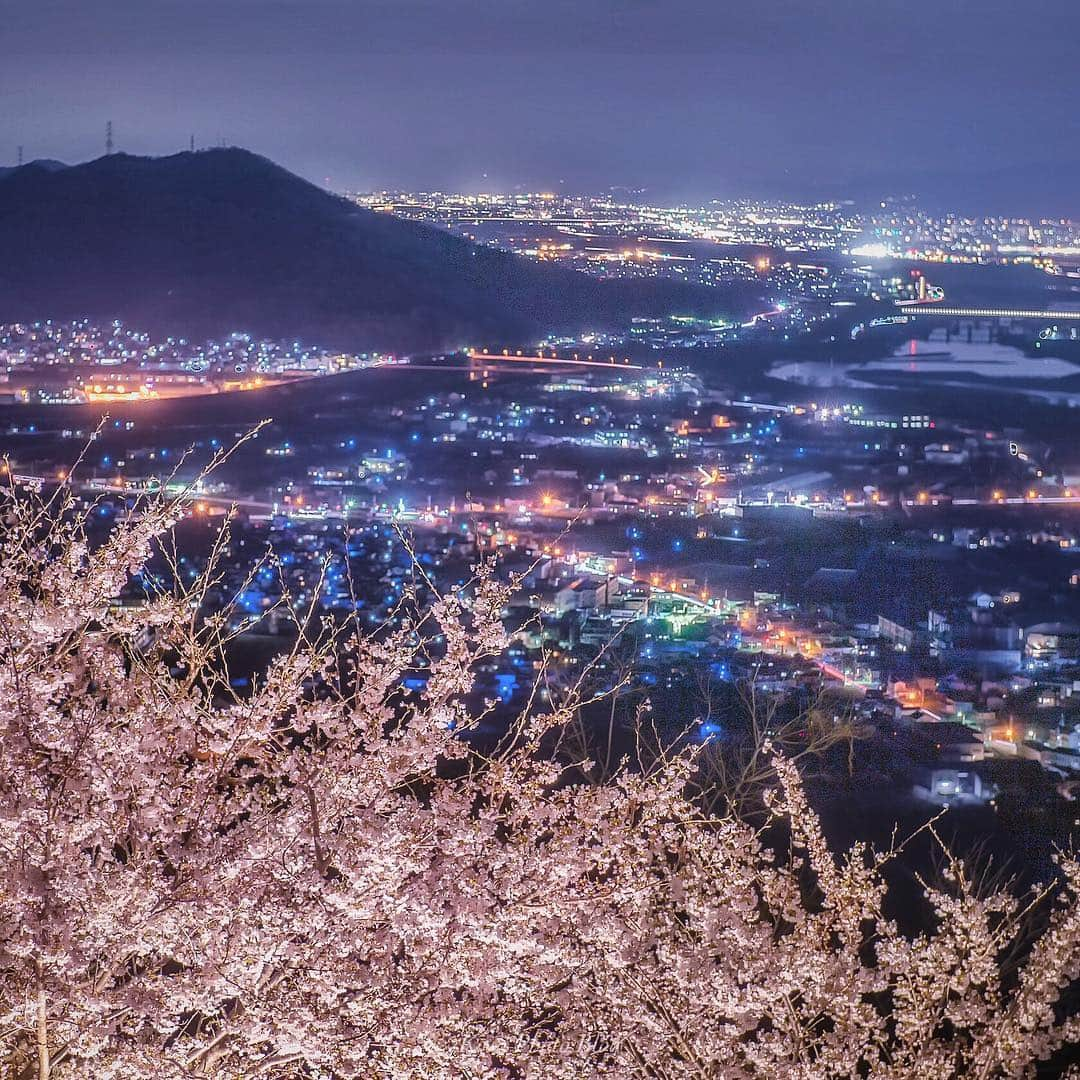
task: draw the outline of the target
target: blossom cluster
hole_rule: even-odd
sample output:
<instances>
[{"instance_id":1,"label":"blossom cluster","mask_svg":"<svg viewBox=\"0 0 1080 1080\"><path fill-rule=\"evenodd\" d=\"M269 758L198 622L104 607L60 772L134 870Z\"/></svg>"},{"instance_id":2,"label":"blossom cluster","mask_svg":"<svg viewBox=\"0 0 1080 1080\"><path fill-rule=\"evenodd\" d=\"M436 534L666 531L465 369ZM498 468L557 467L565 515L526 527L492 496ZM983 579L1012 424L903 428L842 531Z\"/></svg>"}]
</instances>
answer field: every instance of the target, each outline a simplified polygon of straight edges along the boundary
<instances>
[{"instance_id":1,"label":"blossom cluster","mask_svg":"<svg viewBox=\"0 0 1080 1080\"><path fill-rule=\"evenodd\" d=\"M885 915L884 855L862 848L831 852L793 764L778 753L767 827L703 812L693 749L623 764L597 783L589 764L550 754L550 734L573 718L574 702L527 711L497 747L480 752L469 738L474 666L506 645L500 614L506 591L489 572L379 633L299 623L294 645L244 697L232 692L221 666L226 624L199 611L200 585L132 607L114 600L176 518L176 506L152 500L94 549L70 498L46 504L5 496L0 596L0 1073L5 1079L85 1077L539 1078L1024 1077L1080 1036L1060 1002L1080 974L1080 864L1062 857L1059 882L1031 899L981 891L957 859L926 891L935 926L912 940ZM404 676L421 663L429 674L422 692L403 691ZM1015 953L1037 931L1023 961Z\"/></svg>"}]
</instances>

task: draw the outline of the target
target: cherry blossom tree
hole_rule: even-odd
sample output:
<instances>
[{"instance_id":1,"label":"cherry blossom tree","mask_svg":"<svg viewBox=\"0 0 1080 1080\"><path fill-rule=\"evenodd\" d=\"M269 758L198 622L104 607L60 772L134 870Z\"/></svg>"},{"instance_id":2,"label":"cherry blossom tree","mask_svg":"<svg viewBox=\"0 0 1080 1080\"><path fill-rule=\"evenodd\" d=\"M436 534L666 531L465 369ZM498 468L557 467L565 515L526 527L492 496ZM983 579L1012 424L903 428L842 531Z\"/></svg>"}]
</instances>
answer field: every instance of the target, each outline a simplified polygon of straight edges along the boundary
<instances>
[{"instance_id":1,"label":"cherry blossom tree","mask_svg":"<svg viewBox=\"0 0 1080 1080\"><path fill-rule=\"evenodd\" d=\"M528 709L498 747L480 752L469 739L474 666L506 646L500 615L507 591L485 567L468 586L423 607L405 602L395 622L367 635L301 614L294 648L276 660L247 697L232 693L221 658L236 623L202 606L208 579L132 607L116 600L181 513L178 504L152 499L95 548L69 491L45 503L11 492L4 498L0 594L0 1062L3 1079L189 1077L538 1078L1023 1077L1080 1035L1061 995L1080 977L1080 865L1063 855L1058 880L1031 897L981 891L959 859L949 859L943 881L925 883L933 927L910 939L884 914L886 852L829 850L792 762L774 750L771 820L764 829L703 810L695 749L622 764L594 783L590 764L547 753L552 733L573 720L574 703ZM429 676L422 694L403 690L404 676L421 665Z\"/></svg>"}]
</instances>

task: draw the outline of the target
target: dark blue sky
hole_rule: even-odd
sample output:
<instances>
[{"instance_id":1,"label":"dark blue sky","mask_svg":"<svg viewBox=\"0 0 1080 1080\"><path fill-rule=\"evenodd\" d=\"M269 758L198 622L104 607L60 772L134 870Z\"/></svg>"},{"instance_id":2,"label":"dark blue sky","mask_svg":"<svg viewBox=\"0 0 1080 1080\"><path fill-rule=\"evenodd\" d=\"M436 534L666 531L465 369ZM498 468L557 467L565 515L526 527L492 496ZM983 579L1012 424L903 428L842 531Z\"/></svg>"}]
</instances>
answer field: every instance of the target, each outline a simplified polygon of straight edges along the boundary
<instances>
[{"instance_id":1,"label":"dark blue sky","mask_svg":"<svg viewBox=\"0 0 1080 1080\"><path fill-rule=\"evenodd\" d=\"M113 119L118 149L155 155L185 148L192 131L200 145L224 140L254 149L319 182L342 188L381 186L476 188L643 186L658 198L701 198L742 193L874 194L907 189L984 209L1080 213L1080 154L1076 75L1080 36L1080 0L543 0L34 0L4 4L0 74L0 162L14 160L19 143L27 156L81 160L101 153L105 120Z\"/></svg>"}]
</instances>

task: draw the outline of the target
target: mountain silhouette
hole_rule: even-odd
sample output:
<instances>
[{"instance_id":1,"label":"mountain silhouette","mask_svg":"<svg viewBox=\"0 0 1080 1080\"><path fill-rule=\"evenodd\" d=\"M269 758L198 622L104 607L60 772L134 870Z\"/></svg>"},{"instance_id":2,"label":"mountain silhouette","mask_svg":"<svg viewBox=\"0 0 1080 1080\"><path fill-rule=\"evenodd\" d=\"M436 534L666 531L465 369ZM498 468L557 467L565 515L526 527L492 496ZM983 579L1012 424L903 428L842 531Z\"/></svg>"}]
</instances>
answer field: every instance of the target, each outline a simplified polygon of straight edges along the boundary
<instances>
[{"instance_id":1,"label":"mountain silhouette","mask_svg":"<svg viewBox=\"0 0 1080 1080\"><path fill-rule=\"evenodd\" d=\"M0 176L0 321L114 317L154 332L206 337L241 330L272 337L294 337L340 347L412 350L526 341L551 330L610 329L627 325L633 315L740 313L751 297L664 281L606 281L473 244L437 229L358 207L245 150L231 147L150 159L116 154L76 166L30 163Z\"/></svg>"}]
</instances>

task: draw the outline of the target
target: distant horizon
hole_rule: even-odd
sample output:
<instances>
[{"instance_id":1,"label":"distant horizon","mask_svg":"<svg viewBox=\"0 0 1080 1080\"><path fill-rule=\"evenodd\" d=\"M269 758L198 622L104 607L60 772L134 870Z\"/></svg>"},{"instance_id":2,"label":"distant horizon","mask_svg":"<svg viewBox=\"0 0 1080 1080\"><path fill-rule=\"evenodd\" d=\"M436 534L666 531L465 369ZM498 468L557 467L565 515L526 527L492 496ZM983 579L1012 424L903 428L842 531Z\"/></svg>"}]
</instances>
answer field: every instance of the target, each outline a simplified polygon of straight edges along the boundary
<instances>
[{"instance_id":1,"label":"distant horizon","mask_svg":"<svg viewBox=\"0 0 1080 1080\"><path fill-rule=\"evenodd\" d=\"M911 199L924 211L953 213L966 216L988 216L1037 220L1080 219L1080 194L1074 212L964 205L962 199L954 203L920 192L915 188L870 189L860 192L809 190L802 194L794 190L781 194L775 185L764 185L765 190L748 190L727 194L704 194L696 199L671 197L656 189L642 188L614 180L608 185L594 188L546 185L542 184L482 187L478 185L453 187L432 183L407 186L393 184L330 186L331 177L308 176L258 149L238 144L218 144L200 145L196 143L195 152L238 150L263 158L323 189L342 195L381 192L438 192L467 195L506 195L552 193L569 197L597 197L623 192L628 201L661 207L697 206L759 199L764 202L811 206L831 203L856 206L863 212L872 209L871 204L887 199ZM102 152L77 161L61 156L44 155L29 157L24 154L23 166L50 165L72 168L91 164L111 155ZM112 155L153 160L162 160L192 152L189 145L160 153L131 151L121 146L114 148ZM17 160L10 163L0 162L0 174L20 167Z\"/></svg>"},{"instance_id":2,"label":"distant horizon","mask_svg":"<svg viewBox=\"0 0 1080 1080\"><path fill-rule=\"evenodd\" d=\"M870 197L914 190L926 204L979 213L1080 217L1080 156L1074 148L1078 125L1071 82L1080 17L1076 0L943 0L929 9L906 0L585 0L455 0L186 0L115 0L96 6L77 0L39 0L5 15L5 64L0 73L0 157L86 159L101 154L110 120L116 148L140 155L182 151L194 132L197 143L245 145L331 190L516 188L597 191L614 185L647 190L653 199L679 203L742 196L804 199Z\"/></svg>"}]
</instances>

